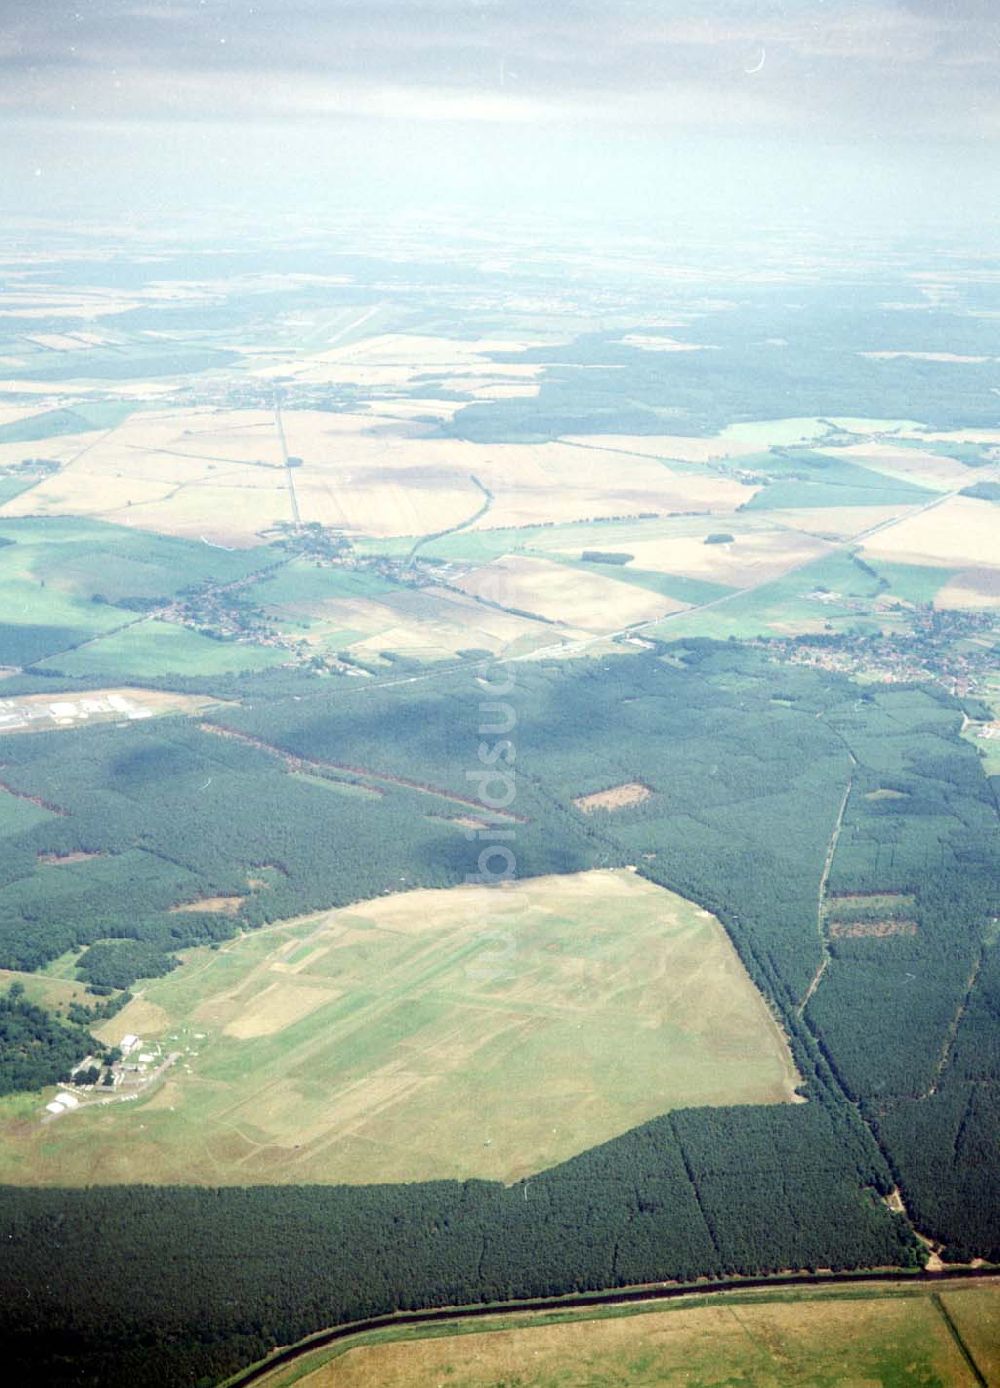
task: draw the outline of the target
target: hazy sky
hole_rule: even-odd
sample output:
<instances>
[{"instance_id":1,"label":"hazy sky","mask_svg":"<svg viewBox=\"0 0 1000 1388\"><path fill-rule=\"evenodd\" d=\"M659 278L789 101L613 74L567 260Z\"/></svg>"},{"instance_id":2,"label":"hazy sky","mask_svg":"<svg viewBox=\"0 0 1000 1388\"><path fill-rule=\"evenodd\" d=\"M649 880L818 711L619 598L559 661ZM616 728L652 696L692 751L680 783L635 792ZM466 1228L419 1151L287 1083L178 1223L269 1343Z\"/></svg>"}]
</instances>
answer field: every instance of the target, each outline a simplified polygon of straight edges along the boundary
<instances>
[{"instance_id":1,"label":"hazy sky","mask_svg":"<svg viewBox=\"0 0 1000 1388\"><path fill-rule=\"evenodd\" d=\"M708 213L741 208L761 215L781 200L818 211L840 203L853 215L867 203L910 217L936 197L951 215L979 216L1000 193L1000 4L993 0L326 0L0 0L0 154L8 171L4 203L50 207L257 199L269 209L290 198L375 206L441 200L490 206L570 201L625 213L687 204Z\"/></svg>"}]
</instances>

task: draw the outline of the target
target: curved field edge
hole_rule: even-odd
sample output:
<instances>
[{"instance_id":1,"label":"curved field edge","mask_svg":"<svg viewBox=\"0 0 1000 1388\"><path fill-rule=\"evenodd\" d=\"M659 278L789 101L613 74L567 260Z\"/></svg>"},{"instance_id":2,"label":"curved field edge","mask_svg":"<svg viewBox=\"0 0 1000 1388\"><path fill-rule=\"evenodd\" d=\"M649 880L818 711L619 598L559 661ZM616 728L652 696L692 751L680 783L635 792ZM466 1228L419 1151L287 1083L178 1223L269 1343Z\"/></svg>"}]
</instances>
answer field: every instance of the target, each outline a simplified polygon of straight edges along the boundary
<instances>
[{"instance_id":1,"label":"curved field edge","mask_svg":"<svg viewBox=\"0 0 1000 1388\"><path fill-rule=\"evenodd\" d=\"M590 1328L606 1322L629 1322L629 1353L638 1372L633 1378L618 1354L613 1365L622 1373L621 1384L638 1385L675 1381L642 1376L645 1370L692 1372L691 1352L723 1330L719 1313L752 1318L755 1309L787 1308L796 1322L820 1320L842 1367L853 1345L835 1316L823 1314L833 1308L859 1320L870 1349L888 1333L883 1312L901 1304L920 1309L936 1332L937 1347L949 1360L947 1379L920 1379L943 1387L997 1382L991 1373L1000 1356L1000 1278L987 1274L948 1276L872 1272L858 1275L749 1279L744 1283L651 1287L540 1302L418 1312L325 1331L283 1349L225 1381L221 1388L350 1388L366 1382L401 1384L399 1368L425 1373L434 1368L459 1388L492 1388L497 1379L460 1376L462 1363L511 1371L511 1351L531 1337L533 1354L546 1361L545 1331L554 1328L579 1329L582 1337L591 1338ZM767 1381L783 1385L825 1383L827 1379L792 1377L787 1345L777 1345L773 1327L767 1342L775 1358L766 1368L788 1374ZM635 1350L645 1333L661 1340L669 1338L669 1358L656 1365ZM454 1361L446 1366L420 1359L423 1346L444 1340L456 1343ZM723 1365L730 1375L764 1368L755 1358L752 1332L748 1331L744 1362ZM564 1363L579 1361L562 1336L558 1348ZM386 1376L383 1352L391 1352L392 1379ZM878 1314L874 1324L864 1323L869 1306ZM536 1378L524 1378L525 1388L535 1388ZM820 1367L811 1359L810 1373Z\"/></svg>"},{"instance_id":2,"label":"curved field edge","mask_svg":"<svg viewBox=\"0 0 1000 1388\"><path fill-rule=\"evenodd\" d=\"M173 1057L161 1080L124 1091L132 1102L83 1093L79 1108L46 1125L25 1115L23 1099L7 1103L1 1176L34 1184L113 1182L344 1182L484 1178L511 1182L556 1164L670 1110L705 1105L789 1103L802 1083L782 1032L717 919L694 903L625 869L520 879L498 891L470 885L402 893L244 935L217 949L195 950L184 968L145 985L141 995L97 1031L109 1045L139 1034L153 1075L163 1058ZM503 932L511 947L502 961L488 948Z\"/></svg>"}]
</instances>

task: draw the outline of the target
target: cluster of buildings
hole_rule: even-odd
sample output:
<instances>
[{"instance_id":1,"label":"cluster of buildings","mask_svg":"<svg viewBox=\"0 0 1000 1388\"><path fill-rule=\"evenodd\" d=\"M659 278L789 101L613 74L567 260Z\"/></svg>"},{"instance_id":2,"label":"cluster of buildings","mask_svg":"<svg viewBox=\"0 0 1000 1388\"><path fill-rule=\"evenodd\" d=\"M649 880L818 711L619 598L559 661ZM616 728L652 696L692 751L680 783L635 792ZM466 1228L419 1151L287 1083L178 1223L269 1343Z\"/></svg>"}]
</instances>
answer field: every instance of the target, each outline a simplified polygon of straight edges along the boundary
<instances>
[{"instance_id":1,"label":"cluster of buildings","mask_svg":"<svg viewBox=\"0 0 1000 1388\"><path fill-rule=\"evenodd\" d=\"M73 1069L68 1085L45 1105L45 1113L53 1119L80 1107L83 1101L94 1094L96 1090L109 1091L108 1097L138 1097L138 1092L150 1077L149 1067L160 1064L162 1057L160 1046L148 1051L143 1051L141 1037L128 1032L121 1038L117 1049L121 1056L109 1064L99 1057L88 1055ZM121 1090L132 1091L121 1095Z\"/></svg>"},{"instance_id":2,"label":"cluster of buildings","mask_svg":"<svg viewBox=\"0 0 1000 1388\"><path fill-rule=\"evenodd\" d=\"M152 716L152 711L119 694L94 694L74 700L58 699L50 701L37 696L0 700L0 734L45 726L69 727L92 719L123 718L129 720L145 719Z\"/></svg>"}]
</instances>

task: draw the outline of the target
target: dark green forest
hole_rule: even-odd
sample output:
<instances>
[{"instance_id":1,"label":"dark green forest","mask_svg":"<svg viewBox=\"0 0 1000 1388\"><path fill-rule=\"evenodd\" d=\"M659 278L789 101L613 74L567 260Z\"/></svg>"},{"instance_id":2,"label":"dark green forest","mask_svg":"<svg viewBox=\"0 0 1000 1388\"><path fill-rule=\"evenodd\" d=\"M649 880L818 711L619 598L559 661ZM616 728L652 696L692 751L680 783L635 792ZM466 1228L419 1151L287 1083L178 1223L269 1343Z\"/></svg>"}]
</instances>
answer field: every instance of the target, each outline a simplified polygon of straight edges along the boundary
<instances>
[{"instance_id":1,"label":"dark green forest","mask_svg":"<svg viewBox=\"0 0 1000 1388\"><path fill-rule=\"evenodd\" d=\"M42 1363L50 1383L127 1383L209 1383L274 1344L343 1318L405 1305L444 1304L710 1273L917 1264L922 1256L907 1218L891 1214L883 1199L897 1184L918 1229L945 1244L946 1258L1000 1257L1000 1080L996 790L961 732L960 704L932 686L861 688L840 675L784 664L733 643L690 641L636 655L498 668L492 682L469 670L388 688L306 680L205 716L2 739L4 785L50 806L49 818L0 841L0 964L32 969L74 948L80 976L106 988L170 966L184 946L289 915L409 886L453 884L474 870L481 845L455 821L507 786L502 826L514 835L518 876L627 864L716 913L789 1038L808 1102L785 1107L690 1110L665 1116L511 1190L481 1182L385 1187L225 1190L4 1191L7 1338L25 1383ZM626 810L581 814L573 798L628 781L642 781L651 797ZM236 916L170 908L226 894L244 898ZM879 935L831 930L886 921L907 924ZM95 856L53 868L44 858L79 851Z\"/></svg>"},{"instance_id":2,"label":"dark green forest","mask_svg":"<svg viewBox=\"0 0 1000 1388\"><path fill-rule=\"evenodd\" d=\"M787 1267L918 1266L919 1252L909 1226L879 1200L888 1176L876 1149L861 1130L839 1131L840 1118L818 1103L799 1110L779 1107L688 1111L661 1118L512 1188L481 1181L362 1187L150 1188L67 1190L0 1189L0 1236L9 1268L17 1270L4 1304L6 1358L16 1382L113 1388L209 1383L320 1326L396 1309L457 1304L611 1287L672 1277L774 1271ZM739 1206L732 1199L734 1180L741 1186Z\"/></svg>"},{"instance_id":3,"label":"dark green forest","mask_svg":"<svg viewBox=\"0 0 1000 1388\"><path fill-rule=\"evenodd\" d=\"M25 998L22 984L15 982L0 998L0 1095L25 1090L36 1090L68 1079L70 1071L91 1052L100 1052L101 1047L88 1033L82 1023L73 1019L63 1020Z\"/></svg>"}]
</instances>

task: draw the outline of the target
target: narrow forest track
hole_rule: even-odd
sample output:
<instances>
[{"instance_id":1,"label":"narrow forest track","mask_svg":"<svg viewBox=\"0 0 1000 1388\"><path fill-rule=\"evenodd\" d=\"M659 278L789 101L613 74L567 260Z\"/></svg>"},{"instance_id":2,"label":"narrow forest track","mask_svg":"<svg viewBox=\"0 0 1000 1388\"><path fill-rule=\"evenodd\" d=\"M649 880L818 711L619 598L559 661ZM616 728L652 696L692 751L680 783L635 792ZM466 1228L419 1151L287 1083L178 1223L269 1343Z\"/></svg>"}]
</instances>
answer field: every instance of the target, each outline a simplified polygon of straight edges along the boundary
<instances>
[{"instance_id":1,"label":"narrow forest track","mask_svg":"<svg viewBox=\"0 0 1000 1388\"><path fill-rule=\"evenodd\" d=\"M827 887L842 830L847 807L854 784L854 778L858 763L854 753L848 749L851 762L851 769L831 835L818 888L817 925L822 951L820 964L797 1010L797 1015L801 1018L808 1004L818 988L831 960L828 937L825 927L825 912Z\"/></svg>"},{"instance_id":2,"label":"narrow forest track","mask_svg":"<svg viewBox=\"0 0 1000 1388\"><path fill-rule=\"evenodd\" d=\"M985 947L982 947L971 972L963 995L955 1014L948 1028L940 1057L934 1071L931 1083L926 1093L920 1096L921 1099L931 1098L937 1093L938 1085L950 1058L959 1029L976 987L985 956Z\"/></svg>"}]
</instances>

